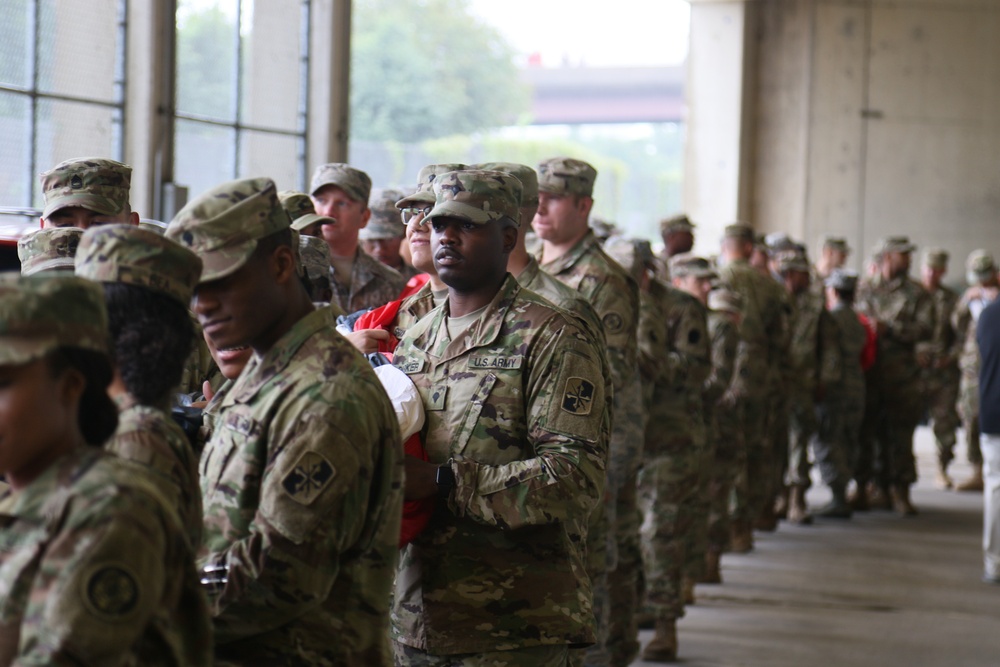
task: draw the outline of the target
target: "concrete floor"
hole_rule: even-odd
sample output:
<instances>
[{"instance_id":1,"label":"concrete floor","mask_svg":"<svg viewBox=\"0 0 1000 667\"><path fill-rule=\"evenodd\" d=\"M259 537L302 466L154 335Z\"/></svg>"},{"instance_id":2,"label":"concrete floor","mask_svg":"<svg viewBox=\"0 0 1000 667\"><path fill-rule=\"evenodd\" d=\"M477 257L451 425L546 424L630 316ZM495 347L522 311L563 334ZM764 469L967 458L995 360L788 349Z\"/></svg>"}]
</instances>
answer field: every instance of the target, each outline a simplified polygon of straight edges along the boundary
<instances>
[{"instance_id":1,"label":"concrete floor","mask_svg":"<svg viewBox=\"0 0 1000 667\"><path fill-rule=\"evenodd\" d=\"M921 515L904 519L884 511L859 514L849 521L821 520L811 526L791 526L782 522L775 534L757 533L755 551L745 555L726 554L722 560L723 585L699 585L696 590L697 601L678 624L679 663L690 667L747 666L787 667L1000 666L1000 587L981 582L982 494L938 490L933 487L935 463L933 437L927 428L920 428L916 438L920 479L911 496ZM954 478L962 481L969 473L962 439L951 471ZM828 490L816 484L808 496L811 508L827 502ZM651 639L652 631L641 631L643 645ZM634 665L654 665L637 660Z\"/></svg>"}]
</instances>

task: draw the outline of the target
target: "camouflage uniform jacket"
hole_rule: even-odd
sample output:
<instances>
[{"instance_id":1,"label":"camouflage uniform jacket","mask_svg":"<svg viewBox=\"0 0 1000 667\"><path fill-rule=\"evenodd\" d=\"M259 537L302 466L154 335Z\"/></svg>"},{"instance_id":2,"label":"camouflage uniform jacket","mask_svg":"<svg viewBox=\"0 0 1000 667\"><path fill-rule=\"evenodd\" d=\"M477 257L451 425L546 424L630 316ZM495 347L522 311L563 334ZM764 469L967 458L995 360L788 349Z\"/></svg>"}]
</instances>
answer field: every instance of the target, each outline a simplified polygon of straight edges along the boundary
<instances>
[{"instance_id":1,"label":"camouflage uniform jacket","mask_svg":"<svg viewBox=\"0 0 1000 667\"><path fill-rule=\"evenodd\" d=\"M453 490L438 506L426 530L402 551L392 617L395 641L438 655L487 652L544 645L586 645L594 641L591 585L585 570L586 524L603 495L609 433L609 398L604 392L597 344L575 318L522 287L509 274L499 292L466 334L451 342L447 333L448 301L415 325L397 347L394 363L415 382L428 413L423 439L431 463L449 463L456 479Z\"/></svg>"},{"instance_id":2,"label":"camouflage uniform jacket","mask_svg":"<svg viewBox=\"0 0 1000 667\"><path fill-rule=\"evenodd\" d=\"M592 231L588 231L581 241L561 257L541 266L543 270L582 295L593 307L600 319L606 340L608 359L615 390L622 389L626 383L632 382L636 371L637 347L636 337L639 302L638 287L633 279L604 252Z\"/></svg>"},{"instance_id":3,"label":"camouflage uniform jacket","mask_svg":"<svg viewBox=\"0 0 1000 667\"><path fill-rule=\"evenodd\" d=\"M737 259L727 263L719 269L719 276L722 283L743 298L743 318L740 330L740 348L744 348L743 352L737 352L746 364L737 370L734 388L739 395L759 394L764 388L751 386L747 384L773 377L786 362L790 329L786 302L782 299L780 287L769 278L761 274L744 260ZM758 373L751 373L750 368L757 369Z\"/></svg>"},{"instance_id":4,"label":"camouflage uniform jacket","mask_svg":"<svg viewBox=\"0 0 1000 667\"><path fill-rule=\"evenodd\" d=\"M904 275L889 281L877 276L861 283L858 290L856 308L879 324L877 368L884 379L915 377L918 373L915 356L915 346L919 343L928 340L933 333L934 319L932 302L924 288Z\"/></svg>"},{"instance_id":5,"label":"camouflage uniform jacket","mask_svg":"<svg viewBox=\"0 0 1000 667\"><path fill-rule=\"evenodd\" d=\"M976 339L976 326L980 313L992 301L981 287L976 286L967 289L953 311L952 324L960 343L959 366L962 376L967 380L978 383L980 360L978 346Z\"/></svg>"},{"instance_id":6,"label":"camouflage uniform jacket","mask_svg":"<svg viewBox=\"0 0 1000 667\"><path fill-rule=\"evenodd\" d=\"M596 312L591 304L581 297L577 292L542 270L535 257L529 257L529 263L516 278L522 287L541 296L553 304L574 315L586 324L590 331L601 344L603 351L604 333Z\"/></svg>"},{"instance_id":7,"label":"camouflage uniform jacket","mask_svg":"<svg viewBox=\"0 0 1000 667\"><path fill-rule=\"evenodd\" d=\"M710 343L712 368L703 385L703 396L706 409L706 422L711 417L711 411L726 393L733 380L739 339L737 330L725 313L709 310L707 314L707 324Z\"/></svg>"},{"instance_id":8,"label":"camouflage uniform jacket","mask_svg":"<svg viewBox=\"0 0 1000 667\"><path fill-rule=\"evenodd\" d=\"M931 371L939 373L943 370L957 376L958 362L964 342L958 335L953 324L953 316L959 301L959 296L952 290L942 285L928 293L932 304L934 323L931 337L921 348L928 353L935 365ZM935 370L937 362L946 361L946 368Z\"/></svg>"},{"instance_id":9,"label":"camouflage uniform jacket","mask_svg":"<svg viewBox=\"0 0 1000 667\"><path fill-rule=\"evenodd\" d=\"M695 444L704 440L704 412L703 385L711 370L711 354L705 307L694 297L654 279L650 281L649 290L641 294L639 330L639 357L650 421L647 433L657 433L657 438L646 438L644 455L646 459L662 455L656 443L668 434L674 442L690 438Z\"/></svg>"},{"instance_id":10,"label":"camouflage uniform jacket","mask_svg":"<svg viewBox=\"0 0 1000 667\"><path fill-rule=\"evenodd\" d=\"M348 314L379 307L398 298L407 280L395 270L383 264L366 253L358 246L351 273L351 281L349 286L339 282L332 267L330 272L331 284L333 291L333 302Z\"/></svg>"},{"instance_id":11,"label":"camouflage uniform jacket","mask_svg":"<svg viewBox=\"0 0 1000 667\"><path fill-rule=\"evenodd\" d=\"M345 338L335 332L331 310L321 308L300 319L262 358L255 356L219 402L214 431L200 461L205 523L200 564L225 564L229 581L214 602L217 658L243 664L388 665L388 607L396 561L402 502L402 450L395 412L370 366Z\"/></svg>"},{"instance_id":12,"label":"camouflage uniform jacket","mask_svg":"<svg viewBox=\"0 0 1000 667\"><path fill-rule=\"evenodd\" d=\"M401 340L407 330L423 317L429 313L435 308L430 282L423 285L418 291L405 299L402 303L397 313L396 325L393 332L396 338Z\"/></svg>"},{"instance_id":13,"label":"camouflage uniform jacket","mask_svg":"<svg viewBox=\"0 0 1000 667\"><path fill-rule=\"evenodd\" d=\"M212 664L210 615L193 563L193 554L176 513L160 493L135 473L135 468L95 448L80 447L53 464L27 487L0 497L0 665L59 665L196 666Z\"/></svg>"},{"instance_id":14,"label":"camouflage uniform jacket","mask_svg":"<svg viewBox=\"0 0 1000 667\"><path fill-rule=\"evenodd\" d=\"M186 361L184 366L180 385L177 389L178 393L185 394L193 398L199 396L203 393L203 383L208 380L214 387L218 383L221 374L211 354L203 336L202 329L195 316L191 315L194 326L195 339L193 348Z\"/></svg>"},{"instance_id":15,"label":"camouflage uniform jacket","mask_svg":"<svg viewBox=\"0 0 1000 667\"><path fill-rule=\"evenodd\" d=\"M828 387L839 382L841 375L841 360L836 325L825 308L825 302L806 290L793 297L794 311L790 355L791 366L793 370L791 377L796 390L807 394L810 400L817 385Z\"/></svg>"},{"instance_id":16,"label":"camouflage uniform jacket","mask_svg":"<svg viewBox=\"0 0 1000 667\"><path fill-rule=\"evenodd\" d=\"M202 502L199 488L197 458L185 434L167 413L157 408L139 405L131 405L120 411L118 426L114 434L104 446L105 450L125 460L139 464L150 471L149 479L171 503L177 509L193 549L197 550L201 543L202 523Z\"/></svg>"},{"instance_id":17,"label":"camouflage uniform jacket","mask_svg":"<svg viewBox=\"0 0 1000 667\"><path fill-rule=\"evenodd\" d=\"M842 371L840 381L830 387L831 393L834 397L843 395L852 396L863 396L865 389L865 377L861 365L861 355L867 341L867 331L859 319L856 311L852 308L838 303L829 312L837 328L837 334L840 351L841 367Z\"/></svg>"}]
</instances>

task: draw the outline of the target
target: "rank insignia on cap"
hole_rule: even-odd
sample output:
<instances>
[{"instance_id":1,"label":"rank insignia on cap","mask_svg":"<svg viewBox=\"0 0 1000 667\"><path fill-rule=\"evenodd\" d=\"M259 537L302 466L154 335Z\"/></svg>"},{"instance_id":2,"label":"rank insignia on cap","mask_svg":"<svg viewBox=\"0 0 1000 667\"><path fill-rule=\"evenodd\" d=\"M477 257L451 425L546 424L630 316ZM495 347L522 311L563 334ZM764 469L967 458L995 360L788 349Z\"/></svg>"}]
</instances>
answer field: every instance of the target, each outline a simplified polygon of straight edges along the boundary
<instances>
[{"instance_id":1,"label":"rank insignia on cap","mask_svg":"<svg viewBox=\"0 0 1000 667\"><path fill-rule=\"evenodd\" d=\"M302 454L294 466L291 472L287 474L281 482L282 486L291 499L303 505L310 505L336 476L336 469L321 454L309 451Z\"/></svg>"},{"instance_id":2,"label":"rank insignia on cap","mask_svg":"<svg viewBox=\"0 0 1000 667\"><path fill-rule=\"evenodd\" d=\"M571 414L582 416L590 413L594 397L595 389L594 385L587 380L577 377L571 377L567 379L562 404L562 409Z\"/></svg>"},{"instance_id":3,"label":"rank insignia on cap","mask_svg":"<svg viewBox=\"0 0 1000 667\"><path fill-rule=\"evenodd\" d=\"M78 175L74 175L71 180L71 185L70 183L72 189L80 189L83 187L83 183L82 178Z\"/></svg>"},{"instance_id":4,"label":"rank insignia on cap","mask_svg":"<svg viewBox=\"0 0 1000 667\"><path fill-rule=\"evenodd\" d=\"M85 602L92 612L102 616L119 618L127 615L136 608L139 596L139 587L135 577L121 565L104 565L95 570L86 580L85 587Z\"/></svg>"}]
</instances>

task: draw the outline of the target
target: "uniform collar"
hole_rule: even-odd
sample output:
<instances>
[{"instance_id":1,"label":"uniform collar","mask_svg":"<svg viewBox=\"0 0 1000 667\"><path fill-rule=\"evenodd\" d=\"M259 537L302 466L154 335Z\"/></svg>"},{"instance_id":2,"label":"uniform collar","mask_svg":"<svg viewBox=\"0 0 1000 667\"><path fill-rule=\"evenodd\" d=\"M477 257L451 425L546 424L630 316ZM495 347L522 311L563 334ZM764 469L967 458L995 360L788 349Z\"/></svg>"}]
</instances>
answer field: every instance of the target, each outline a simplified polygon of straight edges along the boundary
<instances>
[{"instance_id":1,"label":"uniform collar","mask_svg":"<svg viewBox=\"0 0 1000 667\"><path fill-rule=\"evenodd\" d=\"M0 518L15 517L41 521L59 517L70 498L70 486L67 482L83 475L102 455L102 449L81 445L53 464L29 485L15 493L11 488L0 497Z\"/></svg>"},{"instance_id":2,"label":"uniform collar","mask_svg":"<svg viewBox=\"0 0 1000 667\"><path fill-rule=\"evenodd\" d=\"M584 236L568 251L558 258L542 265L547 272L551 274L557 274L571 267L585 255L594 245L599 245L597 239L592 230L588 229Z\"/></svg>"}]
</instances>

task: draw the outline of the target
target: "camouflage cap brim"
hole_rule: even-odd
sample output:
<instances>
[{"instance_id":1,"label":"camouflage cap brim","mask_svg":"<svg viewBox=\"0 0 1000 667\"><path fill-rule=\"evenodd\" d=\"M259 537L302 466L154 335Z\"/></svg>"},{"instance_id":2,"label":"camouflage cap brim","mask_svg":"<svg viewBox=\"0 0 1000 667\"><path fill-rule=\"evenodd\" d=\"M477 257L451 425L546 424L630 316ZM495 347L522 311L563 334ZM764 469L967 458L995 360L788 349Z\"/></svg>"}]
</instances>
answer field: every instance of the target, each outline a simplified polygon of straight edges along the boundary
<instances>
[{"instance_id":1,"label":"camouflage cap brim","mask_svg":"<svg viewBox=\"0 0 1000 667\"><path fill-rule=\"evenodd\" d=\"M71 272L75 270L75 261L74 257L59 257L42 261L32 265L27 269L22 266L21 274L24 276L32 276L44 272L60 272L64 271Z\"/></svg>"},{"instance_id":2,"label":"camouflage cap brim","mask_svg":"<svg viewBox=\"0 0 1000 667\"><path fill-rule=\"evenodd\" d=\"M400 210L411 207L418 207L422 204L433 204L436 200L432 189L427 191L415 193L396 202L395 207Z\"/></svg>"},{"instance_id":3,"label":"camouflage cap brim","mask_svg":"<svg viewBox=\"0 0 1000 667\"><path fill-rule=\"evenodd\" d=\"M305 214L292 221L291 225L291 229L300 232L304 229L314 224L335 224L337 220L328 216L323 216L316 214Z\"/></svg>"},{"instance_id":4,"label":"camouflage cap brim","mask_svg":"<svg viewBox=\"0 0 1000 667\"><path fill-rule=\"evenodd\" d=\"M220 248L200 254L203 263L203 267L199 285L224 278L234 273L244 266L253 254L257 246L257 239L251 239L235 245Z\"/></svg>"},{"instance_id":5,"label":"camouflage cap brim","mask_svg":"<svg viewBox=\"0 0 1000 667\"><path fill-rule=\"evenodd\" d=\"M436 204L426 218L428 222L432 221L435 217L452 217L477 224L486 224L492 219L496 219L495 214L491 215L488 211L485 211L478 207L452 200L447 200Z\"/></svg>"},{"instance_id":6,"label":"camouflage cap brim","mask_svg":"<svg viewBox=\"0 0 1000 667\"><path fill-rule=\"evenodd\" d=\"M88 193L75 194L60 196L48 204L43 210L41 217L47 219L54 213L64 208L79 207L103 215L116 216L124 210L124 206L106 197Z\"/></svg>"},{"instance_id":7,"label":"camouflage cap brim","mask_svg":"<svg viewBox=\"0 0 1000 667\"><path fill-rule=\"evenodd\" d=\"M25 337L11 337L0 337L1 342L0 349L0 365L22 365L41 358L60 347L60 342L56 336Z\"/></svg>"}]
</instances>

